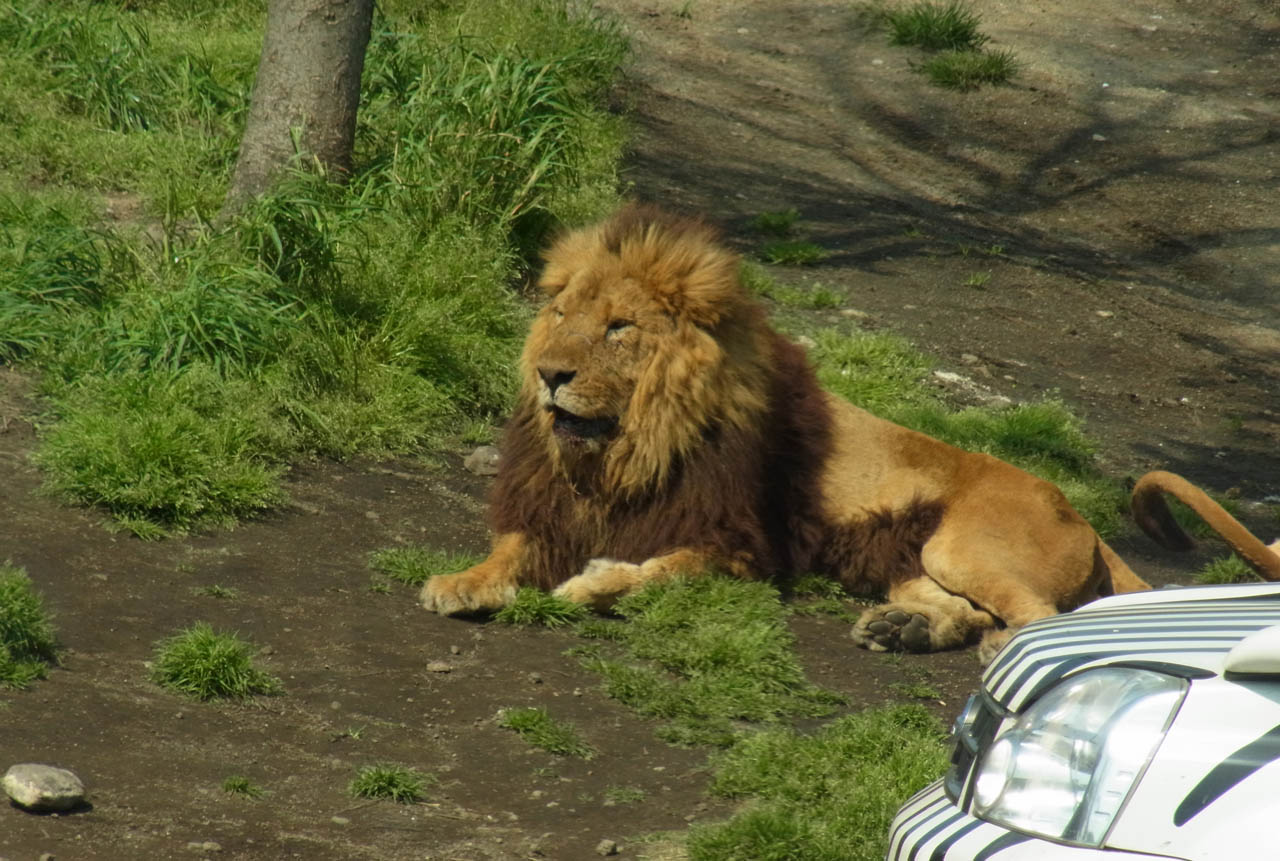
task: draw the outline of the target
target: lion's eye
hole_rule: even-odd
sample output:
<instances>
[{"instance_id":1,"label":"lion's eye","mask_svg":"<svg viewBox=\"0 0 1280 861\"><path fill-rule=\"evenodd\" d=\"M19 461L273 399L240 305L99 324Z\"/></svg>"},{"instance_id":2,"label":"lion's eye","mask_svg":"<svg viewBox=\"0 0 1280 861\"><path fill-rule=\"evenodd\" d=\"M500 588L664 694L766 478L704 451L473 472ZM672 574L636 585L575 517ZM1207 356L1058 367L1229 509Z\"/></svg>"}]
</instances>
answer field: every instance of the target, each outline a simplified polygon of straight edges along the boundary
<instances>
[{"instance_id":1,"label":"lion's eye","mask_svg":"<svg viewBox=\"0 0 1280 861\"><path fill-rule=\"evenodd\" d=\"M634 322L627 320L614 320L609 323L606 329L606 337L615 337L619 335L624 331L634 326Z\"/></svg>"}]
</instances>

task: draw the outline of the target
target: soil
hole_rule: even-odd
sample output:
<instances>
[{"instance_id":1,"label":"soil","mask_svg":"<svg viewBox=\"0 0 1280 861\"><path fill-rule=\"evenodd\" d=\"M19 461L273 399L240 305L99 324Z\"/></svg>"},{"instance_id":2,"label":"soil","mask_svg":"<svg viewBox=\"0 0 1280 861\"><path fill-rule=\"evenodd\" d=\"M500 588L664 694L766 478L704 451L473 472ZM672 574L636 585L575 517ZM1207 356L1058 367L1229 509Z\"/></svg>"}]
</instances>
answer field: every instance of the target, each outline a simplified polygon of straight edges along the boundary
<instances>
[{"instance_id":1,"label":"soil","mask_svg":"<svg viewBox=\"0 0 1280 861\"><path fill-rule=\"evenodd\" d=\"M844 297L843 308L815 313L826 322L900 331L963 380L946 384L955 400L1060 398L1083 418L1107 472L1122 478L1165 467L1240 500L1242 520L1267 537L1280 530L1271 503L1280 492L1276 413L1280 408L1280 241L1276 204L1280 165L1280 14L1269 0L1083 0L1068 4L974 1L993 47L1014 50L1023 67L1012 85L959 93L935 88L913 70L918 54L890 46L865 11L849 3L761 0L605 0L634 40L635 56L616 98L634 125L626 175L632 196L708 215L744 254L757 254L764 240L749 224L757 213L797 208L799 234L830 252L816 265L774 270L784 282L820 282ZM27 460L35 439L29 379L0 367L0 556L28 569L53 612L66 650L61 666L27 692L0 695L0 766L36 760L71 768L87 782L90 804L73 814L37 816L0 806L0 858L123 859L127 858L484 859L593 857L601 839L617 840L623 858L664 855L646 836L728 816L730 806L707 796L707 751L671 748L653 737L654 726L601 694L598 681L564 654L572 635L437 617L418 610L409 589L372 590L368 553L407 542L482 551L485 480L463 470L460 452L443 452L435 467L416 462L301 465L287 478L290 506L230 531L149 544L106 529L99 513L66 507L39 492L40 476ZM926 681L941 694L928 704L948 721L980 671L971 652L894 658L855 649L837 620L794 617L799 652L814 682L846 693L852 709L902 698L903 683ZM263 646L262 664L284 681L285 694L244 704L193 704L146 681L154 642L200 619ZM499 708L536 704L575 724L601 753L590 761L535 752L494 720ZM426 803L355 802L345 791L357 767L372 762L402 762L438 776ZM1112 543L1152 583L1183 582L1221 547L1173 557L1130 531ZM229 775L244 775L270 793L254 802L221 791ZM643 800L609 806L605 793L616 786L644 790ZM214 584L236 592L222 600L199 591Z\"/></svg>"}]
</instances>

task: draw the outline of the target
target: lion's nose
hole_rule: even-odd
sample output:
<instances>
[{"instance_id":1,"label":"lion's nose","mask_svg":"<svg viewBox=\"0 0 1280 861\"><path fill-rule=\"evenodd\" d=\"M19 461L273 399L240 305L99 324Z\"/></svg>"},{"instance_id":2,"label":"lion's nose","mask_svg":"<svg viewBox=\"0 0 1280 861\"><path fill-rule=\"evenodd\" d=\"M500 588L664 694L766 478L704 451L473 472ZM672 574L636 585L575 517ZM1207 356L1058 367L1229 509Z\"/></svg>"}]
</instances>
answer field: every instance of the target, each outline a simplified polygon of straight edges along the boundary
<instances>
[{"instance_id":1,"label":"lion's nose","mask_svg":"<svg viewBox=\"0 0 1280 861\"><path fill-rule=\"evenodd\" d=\"M570 382L574 377L577 371L569 370L564 370L549 368L539 368L538 373L550 391L553 397L559 387Z\"/></svg>"}]
</instances>

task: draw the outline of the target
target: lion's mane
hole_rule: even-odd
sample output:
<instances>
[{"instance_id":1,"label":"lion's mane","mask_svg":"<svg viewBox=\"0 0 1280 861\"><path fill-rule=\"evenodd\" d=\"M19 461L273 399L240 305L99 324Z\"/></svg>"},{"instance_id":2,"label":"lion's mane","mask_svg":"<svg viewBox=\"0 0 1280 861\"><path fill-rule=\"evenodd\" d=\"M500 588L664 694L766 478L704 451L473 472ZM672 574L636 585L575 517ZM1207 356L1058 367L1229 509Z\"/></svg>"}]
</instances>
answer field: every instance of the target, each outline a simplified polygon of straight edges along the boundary
<instances>
[{"instance_id":1,"label":"lion's mane","mask_svg":"<svg viewBox=\"0 0 1280 861\"><path fill-rule=\"evenodd\" d=\"M553 297L572 274L606 259L644 289L675 321L675 333L664 338L642 373L616 435L586 470L562 459L546 411L538 406L535 360L543 346L535 330L526 345L522 365L522 389L501 446L502 456L490 506L491 525L498 533L519 532L528 537L521 584L550 589L581 570L588 560L602 557L639 562L682 547L712 549L719 558L742 560L740 575L769 576L810 567L820 543L818 478L831 448L832 420L825 398L802 351L769 328L762 311L740 286L737 257L719 247L715 230L700 222L670 216L654 208L631 206L603 225L568 233L548 249L541 285Z\"/></svg>"}]
</instances>

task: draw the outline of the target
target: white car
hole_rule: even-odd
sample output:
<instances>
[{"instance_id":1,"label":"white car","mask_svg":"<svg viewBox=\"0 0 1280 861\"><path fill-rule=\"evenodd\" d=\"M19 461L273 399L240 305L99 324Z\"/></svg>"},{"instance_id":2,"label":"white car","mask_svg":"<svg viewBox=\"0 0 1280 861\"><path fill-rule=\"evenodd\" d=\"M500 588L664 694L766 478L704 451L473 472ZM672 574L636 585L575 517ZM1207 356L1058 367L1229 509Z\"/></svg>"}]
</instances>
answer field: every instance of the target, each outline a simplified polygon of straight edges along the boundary
<instances>
[{"instance_id":1,"label":"white car","mask_svg":"<svg viewBox=\"0 0 1280 861\"><path fill-rule=\"evenodd\" d=\"M888 861L1158 861L1247 861L1280 858L1280 583L1190 587L1114 596L1029 625L1013 637L985 671L981 688L955 722L952 764L944 778L916 794L899 811L890 834Z\"/></svg>"}]
</instances>

